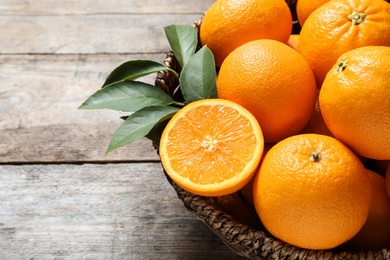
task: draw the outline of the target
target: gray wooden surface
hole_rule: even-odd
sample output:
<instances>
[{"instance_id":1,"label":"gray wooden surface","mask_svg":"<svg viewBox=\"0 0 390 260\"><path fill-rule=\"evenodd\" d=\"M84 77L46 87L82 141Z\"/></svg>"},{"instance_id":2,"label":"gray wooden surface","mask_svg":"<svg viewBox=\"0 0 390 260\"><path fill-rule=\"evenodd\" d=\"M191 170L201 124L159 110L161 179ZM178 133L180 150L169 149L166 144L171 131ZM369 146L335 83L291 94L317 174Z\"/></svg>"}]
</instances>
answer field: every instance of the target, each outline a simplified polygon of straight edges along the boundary
<instances>
[{"instance_id":1,"label":"gray wooden surface","mask_svg":"<svg viewBox=\"0 0 390 260\"><path fill-rule=\"evenodd\" d=\"M229 250L217 236L186 210L165 178L157 156L150 141L143 139L104 156L111 135L121 122L119 113L108 111L81 111L76 108L91 94L98 89L110 71L118 65L130 59L149 59L162 62L169 47L164 35L163 27L170 24L192 24L212 4L213 0L142 0L115 0L111 1L95 0L0 0L0 259L207 259L241 259ZM149 83L154 83L154 75L144 78Z\"/></svg>"}]
</instances>

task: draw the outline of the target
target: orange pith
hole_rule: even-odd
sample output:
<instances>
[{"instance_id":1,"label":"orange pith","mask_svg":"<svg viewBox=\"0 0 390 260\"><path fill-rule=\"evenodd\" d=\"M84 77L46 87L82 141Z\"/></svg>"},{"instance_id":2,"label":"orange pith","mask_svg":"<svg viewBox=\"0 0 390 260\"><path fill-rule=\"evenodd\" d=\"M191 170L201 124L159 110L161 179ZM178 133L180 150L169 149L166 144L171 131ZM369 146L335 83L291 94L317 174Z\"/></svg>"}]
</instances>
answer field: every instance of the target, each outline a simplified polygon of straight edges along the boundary
<instances>
[{"instance_id":1,"label":"orange pith","mask_svg":"<svg viewBox=\"0 0 390 260\"><path fill-rule=\"evenodd\" d=\"M211 196L218 196L232 193L241 188L250 181L260 160L263 149L263 139L260 127L254 117L244 108L230 101L219 99L206 99L189 104L177 113L168 124L163 133L160 144L160 157L165 169L172 179L185 189L197 194Z\"/></svg>"}]
</instances>

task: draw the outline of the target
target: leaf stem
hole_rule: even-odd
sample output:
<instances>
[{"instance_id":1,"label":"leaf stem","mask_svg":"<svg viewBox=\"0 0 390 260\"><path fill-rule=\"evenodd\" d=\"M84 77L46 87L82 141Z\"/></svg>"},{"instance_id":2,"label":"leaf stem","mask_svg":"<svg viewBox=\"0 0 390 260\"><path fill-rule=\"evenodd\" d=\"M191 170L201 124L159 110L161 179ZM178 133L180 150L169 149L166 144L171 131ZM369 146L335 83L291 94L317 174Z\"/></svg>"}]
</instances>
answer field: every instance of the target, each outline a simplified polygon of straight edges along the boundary
<instances>
[{"instance_id":1,"label":"leaf stem","mask_svg":"<svg viewBox=\"0 0 390 260\"><path fill-rule=\"evenodd\" d=\"M174 70L170 68L167 68L168 71L172 72L177 79L179 79L179 74Z\"/></svg>"},{"instance_id":2,"label":"leaf stem","mask_svg":"<svg viewBox=\"0 0 390 260\"><path fill-rule=\"evenodd\" d=\"M176 105L182 107L186 106L185 105L184 103L176 101L175 101L171 104Z\"/></svg>"}]
</instances>

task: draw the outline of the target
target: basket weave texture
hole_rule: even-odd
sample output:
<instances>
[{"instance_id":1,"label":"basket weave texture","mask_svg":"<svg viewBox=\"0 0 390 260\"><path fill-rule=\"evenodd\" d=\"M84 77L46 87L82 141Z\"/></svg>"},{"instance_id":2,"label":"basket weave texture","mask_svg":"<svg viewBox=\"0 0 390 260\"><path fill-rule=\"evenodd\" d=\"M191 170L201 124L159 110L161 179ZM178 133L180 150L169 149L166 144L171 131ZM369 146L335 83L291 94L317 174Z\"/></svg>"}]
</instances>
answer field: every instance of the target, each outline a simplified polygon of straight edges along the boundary
<instances>
[{"instance_id":1,"label":"basket weave texture","mask_svg":"<svg viewBox=\"0 0 390 260\"><path fill-rule=\"evenodd\" d=\"M238 255L243 256L249 259L314 259L318 260L333 259L390 259L390 249L385 249L378 251L346 252L335 249L323 251L308 250L296 247L281 241L273 237L263 228L255 229L237 221L230 215L221 210L215 206L210 198L199 196L189 192L183 189L170 179L165 172L167 179L177 193L178 197L184 204L188 211L192 213L217 235L221 238L222 242ZM178 101L182 101L182 97L180 91L178 91L178 79L170 72L166 71L162 71L157 74L155 82L155 86L163 90ZM168 52L163 64L169 67L180 73L181 68L172 52ZM294 11L296 0L287 1L292 11ZM194 27L198 33L201 23L201 19L194 23Z\"/></svg>"}]
</instances>

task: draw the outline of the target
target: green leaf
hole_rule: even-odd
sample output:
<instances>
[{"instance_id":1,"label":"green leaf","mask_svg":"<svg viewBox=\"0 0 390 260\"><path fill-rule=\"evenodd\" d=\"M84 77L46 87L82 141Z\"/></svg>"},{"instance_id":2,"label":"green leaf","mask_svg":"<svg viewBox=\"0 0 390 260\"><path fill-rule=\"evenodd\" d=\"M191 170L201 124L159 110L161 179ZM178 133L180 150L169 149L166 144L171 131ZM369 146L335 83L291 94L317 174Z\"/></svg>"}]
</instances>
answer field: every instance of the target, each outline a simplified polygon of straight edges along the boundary
<instances>
[{"instance_id":1,"label":"green leaf","mask_svg":"<svg viewBox=\"0 0 390 260\"><path fill-rule=\"evenodd\" d=\"M166 93L162 90L152 85L136 81L120 81L109 85L104 88L99 90L89 97L78 109L109 109L123 111L135 111L148 106L166 106L177 103Z\"/></svg>"},{"instance_id":2,"label":"green leaf","mask_svg":"<svg viewBox=\"0 0 390 260\"><path fill-rule=\"evenodd\" d=\"M145 137L156 143L160 143L161 136L166 126L169 121L170 120L167 120L157 123Z\"/></svg>"},{"instance_id":3,"label":"green leaf","mask_svg":"<svg viewBox=\"0 0 390 260\"><path fill-rule=\"evenodd\" d=\"M112 71L104 83L102 87L103 88L111 84L119 81L128 80L134 80L143 76L150 75L148 74L155 73L165 70L168 70L172 72L177 76L177 73L173 70L169 68L162 64L153 61L147 60L131 60L120 65Z\"/></svg>"},{"instance_id":4,"label":"green leaf","mask_svg":"<svg viewBox=\"0 0 390 260\"><path fill-rule=\"evenodd\" d=\"M130 115L116 131L113 135L111 139L110 143L107 149L106 154L131 142L146 136L153 128L157 123L164 121L168 119L174 115L179 109L179 108L167 106L160 106L158 107L147 107L137 111Z\"/></svg>"},{"instance_id":5,"label":"green leaf","mask_svg":"<svg viewBox=\"0 0 390 260\"><path fill-rule=\"evenodd\" d=\"M181 73L179 81L181 86L182 93L187 104L197 100L212 98L217 98L216 79L216 73L214 57L211 51L207 46L203 46L199 51L195 53L184 67Z\"/></svg>"},{"instance_id":6,"label":"green leaf","mask_svg":"<svg viewBox=\"0 0 390 260\"><path fill-rule=\"evenodd\" d=\"M196 30L190 25L171 25L164 28L166 36L169 42L173 52L181 67L183 68L184 66L195 52L198 42Z\"/></svg>"}]
</instances>

